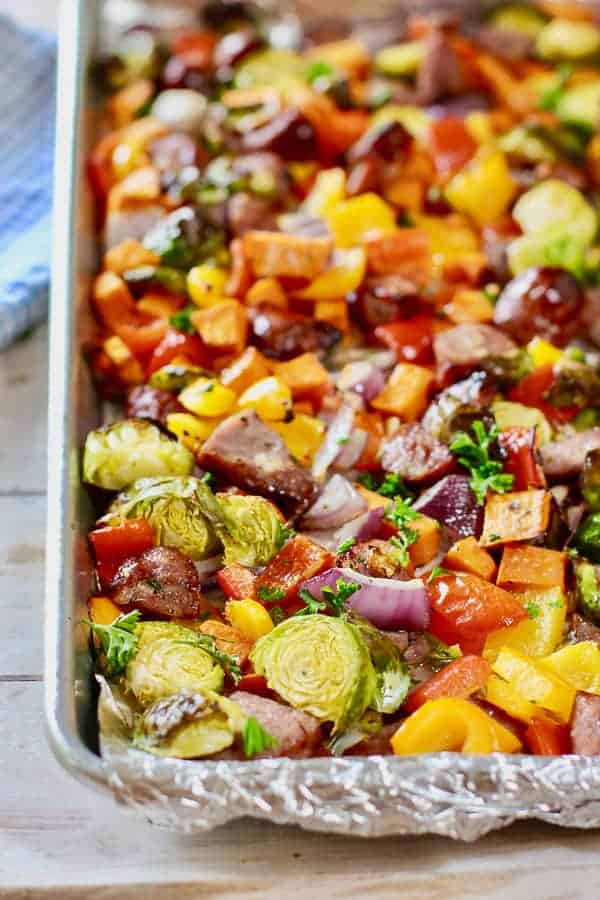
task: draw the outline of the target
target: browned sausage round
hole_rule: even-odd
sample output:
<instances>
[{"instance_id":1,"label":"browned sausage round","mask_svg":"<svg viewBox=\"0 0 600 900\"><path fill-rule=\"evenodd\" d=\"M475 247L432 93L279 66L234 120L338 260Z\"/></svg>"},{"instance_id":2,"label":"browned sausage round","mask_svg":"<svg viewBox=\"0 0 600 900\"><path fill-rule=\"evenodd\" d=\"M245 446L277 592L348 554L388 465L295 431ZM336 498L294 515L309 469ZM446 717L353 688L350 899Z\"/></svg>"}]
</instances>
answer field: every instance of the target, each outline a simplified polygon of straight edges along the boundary
<instances>
[{"instance_id":1,"label":"browned sausage round","mask_svg":"<svg viewBox=\"0 0 600 900\"><path fill-rule=\"evenodd\" d=\"M257 309L252 324L253 342L265 355L275 359L286 360L307 352L325 352L333 347L341 338L341 331L327 322L315 321L304 315L289 312L261 304Z\"/></svg>"},{"instance_id":2,"label":"browned sausage round","mask_svg":"<svg viewBox=\"0 0 600 900\"><path fill-rule=\"evenodd\" d=\"M499 296L494 311L494 323L523 344L538 336L563 347L577 332L583 305L583 293L575 277L561 269L547 267L528 269L510 281Z\"/></svg>"},{"instance_id":3,"label":"browned sausage round","mask_svg":"<svg viewBox=\"0 0 600 900\"><path fill-rule=\"evenodd\" d=\"M130 390L127 396L126 409L126 417L131 418L140 418L151 419L165 425L168 414L184 411L181 405L173 394L148 385L140 385Z\"/></svg>"},{"instance_id":4,"label":"browned sausage round","mask_svg":"<svg viewBox=\"0 0 600 900\"><path fill-rule=\"evenodd\" d=\"M129 559L121 564L111 584L114 603L125 606L132 606L152 615L186 618L193 618L200 614L202 606L202 597L199 577L194 563L175 548L155 547L146 551L138 557Z\"/></svg>"},{"instance_id":5,"label":"browned sausage round","mask_svg":"<svg viewBox=\"0 0 600 900\"><path fill-rule=\"evenodd\" d=\"M381 448L381 462L383 470L399 474L410 483L424 485L446 476L454 467L454 458L447 447L420 424L416 423L402 426L396 435L390 440L383 442Z\"/></svg>"}]
</instances>

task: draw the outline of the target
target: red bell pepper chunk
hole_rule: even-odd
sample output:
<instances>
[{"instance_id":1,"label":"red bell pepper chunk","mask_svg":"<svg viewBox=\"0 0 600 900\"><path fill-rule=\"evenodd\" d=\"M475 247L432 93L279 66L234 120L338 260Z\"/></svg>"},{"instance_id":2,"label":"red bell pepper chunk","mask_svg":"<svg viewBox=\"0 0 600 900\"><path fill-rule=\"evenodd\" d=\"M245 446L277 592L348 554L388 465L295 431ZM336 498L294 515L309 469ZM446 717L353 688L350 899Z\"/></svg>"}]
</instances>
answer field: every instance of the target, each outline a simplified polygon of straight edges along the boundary
<instances>
[{"instance_id":1,"label":"red bell pepper chunk","mask_svg":"<svg viewBox=\"0 0 600 900\"><path fill-rule=\"evenodd\" d=\"M433 316L425 315L418 315L408 320L402 320L378 326L374 331L374 337L395 352L398 361L404 361L419 365L427 365L434 362L433 347L434 328L436 321Z\"/></svg>"},{"instance_id":2,"label":"red bell pepper chunk","mask_svg":"<svg viewBox=\"0 0 600 900\"><path fill-rule=\"evenodd\" d=\"M172 44L172 51L174 55L182 59L189 68L204 70L211 66L213 53L217 38L214 32L206 30L187 30L175 38Z\"/></svg>"},{"instance_id":3,"label":"red bell pepper chunk","mask_svg":"<svg viewBox=\"0 0 600 900\"><path fill-rule=\"evenodd\" d=\"M531 753L544 756L555 756L571 753L572 751L569 726L557 723L545 716L536 716L525 731L525 741Z\"/></svg>"},{"instance_id":4,"label":"red bell pepper chunk","mask_svg":"<svg viewBox=\"0 0 600 900\"><path fill-rule=\"evenodd\" d=\"M490 664L480 656L472 655L466 655L454 660L430 678L410 694L405 704L408 711L413 712L428 701L444 697L466 698L477 691L483 688L490 673Z\"/></svg>"},{"instance_id":5,"label":"red bell pepper chunk","mask_svg":"<svg viewBox=\"0 0 600 900\"><path fill-rule=\"evenodd\" d=\"M136 557L155 546L156 542L153 527L145 519L131 519L114 526L106 526L95 530L90 533L89 538L93 548L98 576L104 586L109 584L122 562L132 557Z\"/></svg>"},{"instance_id":6,"label":"red bell pepper chunk","mask_svg":"<svg viewBox=\"0 0 600 900\"><path fill-rule=\"evenodd\" d=\"M196 335L189 334L170 328L155 348L148 365L148 376L169 363L176 357L185 357L191 365L208 366L210 362L210 355L201 338Z\"/></svg>"},{"instance_id":7,"label":"red bell pepper chunk","mask_svg":"<svg viewBox=\"0 0 600 900\"><path fill-rule=\"evenodd\" d=\"M296 598L301 584L306 580L333 566L336 557L320 545L302 535L296 535L284 545L256 579L256 589L257 595L265 605L290 605ZM277 595L284 594L269 600L261 597L261 588L268 590L275 590Z\"/></svg>"},{"instance_id":8,"label":"red bell pepper chunk","mask_svg":"<svg viewBox=\"0 0 600 900\"><path fill-rule=\"evenodd\" d=\"M431 602L431 616L430 631L441 640L449 644L458 643L464 653L481 654L487 634L500 628L515 624L527 617L527 612L521 603L510 593L474 575L461 574L454 576L445 575L436 577L429 587Z\"/></svg>"},{"instance_id":9,"label":"red bell pepper chunk","mask_svg":"<svg viewBox=\"0 0 600 900\"><path fill-rule=\"evenodd\" d=\"M465 126L464 122L458 118L446 117L432 123L429 130L429 148L438 174L443 178L450 177L460 170L476 153L478 145Z\"/></svg>"},{"instance_id":10,"label":"red bell pepper chunk","mask_svg":"<svg viewBox=\"0 0 600 900\"><path fill-rule=\"evenodd\" d=\"M553 425L557 426L572 421L581 410L576 406L557 406L547 401L546 396L556 379L553 364L547 364L536 369L524 378L511 389L508 396L511 401L520 403L540 409Z\"/></svg>"},{"instance_id":11,"label":"red bell pepper chunk","mask_svg":"<svg viewBox=\"0 0 600 900\"><path fill-rule=\"evenodd\" d=\"M504 472L514 475L513 491L523 491L532 488L546 488L546 482L544 473L536 458L535 447L536 428L513 427L502 431L498 437L498 442L505 455L504 464Z\"/></svg>"},{"instance_id":12,"label":"red bell pepper chunk","mask_svg":"<svg viewBox=\"0 0 600 900\"><path fill-rule=\"evenodd\" d=\"M254 574L251 570L240 564L235 563L222 569L217 573L216 578L219 585L227 597L238 600L250 597L254 599L256 592L256 578Z\"/></svg>"},{"instance_id":13,"label":"red bell pepper chunk","mask_svg":"<svg viewBox=\"0 0 600 900\"><path fill-rule=\"evenodd\" d=\"M168 327L167 320L162 318L151 318L139 311L126 285L115 276L106 273L98 279L112 279L111 289L95 291L93 303L97 316L106 328L120 337L136 357L143 361L150 355L163 338Z\"/></svg>"},{"instance_id":14,"label":"red bell pepper chunk","mask_svg":"<svg viewBox=\"0 0 600 900\"><path fill-rule=\"evenodd\" d=\"M243 675L237 685L237 690L243 691L265 697L269 697L273 696L273 692L269 688L265 677L254 673L249 673L251 674Z\"/></svg>"}]
</instances>

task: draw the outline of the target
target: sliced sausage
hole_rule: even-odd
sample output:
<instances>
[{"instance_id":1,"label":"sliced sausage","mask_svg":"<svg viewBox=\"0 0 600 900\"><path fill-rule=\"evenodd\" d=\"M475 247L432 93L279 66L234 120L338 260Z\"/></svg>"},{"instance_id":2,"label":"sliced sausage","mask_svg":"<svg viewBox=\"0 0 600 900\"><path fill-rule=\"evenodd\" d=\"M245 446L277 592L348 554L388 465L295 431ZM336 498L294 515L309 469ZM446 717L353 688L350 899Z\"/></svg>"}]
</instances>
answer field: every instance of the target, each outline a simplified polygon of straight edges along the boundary
<instances>
[{"instance_id":1,"label":"sliced sausage","mask_svg":"<svg viewBox=\"0 0 600 900\"><path fill-rule=\"evenodd\" d=\"M458 57L441 28L434 28L425 39L424 56L418 72L416 86L416 98L419 105L427 106L459 93L464 89L464 81Z\"/></svg>"},{"instance_id":2,"label":"sliced sausage","mask_svg":"<svg viewBox=\"0 0 600 900\"><path fill-rule=\"evenodd\" d=\"M399 474L410 483L422 485L430 483L447 475L454 468L454 458L446 445L440 441L420 424L416 423L402 426L396 435L390 440L383 442L380 449L381 467L386 471Z\"/></svg>"},{"instance_id":3,"label":"sliced sausage","mask_svg":"<svg viewBox=\"0 0 600 900\"><path fill-rule=\"evenodd\" d=\"M126 417L150 419L165 424L168 414L184 411L176 396L166 391L147 385L139 385L128 392L126 403Z\"/></svg>"},{"instance_id":4,"label":"sliced sausage","mask_svg":"<svg viewBox=\"0 0 600 900\"><path fill-rule=\"evenodd\" d=\"M262 304L256 310L252 323L253 344L266 356L280 360L287 360L309 351L322 355L332 348L341 338L341 332L334 326L327 322L317 321L303 315L282 310Z\"/></svg>"},{"instance_id":5,"label":"sliced sausage","mask_svg":"<svg viewBox=\"0 0 600 900\"><path fill-rule=\"evenodd\" d=\"M588 621L579 614L574 614L572 622L572 632L576 642L580 642L591 641L600 645L600 628Z\"/></svg>"},{"instance_id":6,"label":"sliced sausage","mask_svg":"<svg viewBox=\"0 0 600 900\"><path fill-rule=\"evenodd\" d=\"M246 133L242 136L242 151L271 151L280 155L286 160L301 161L314 158L317 147L317 140L313 126L301 112L290 107L276 114L267 124Z\"/></svg>"},{"instance_id":7,"label":"sliced sausage","mask_svg":"<svg viewBox=\"0 0 600 900\"><path fill-rule=\"evenodd\" d=\"M577 692L571 722L571 736L574 753L589 756L600 755L600 696L590 694L583 692Z\"/></svg>"},{"instance_id":8,"label":"sliced sausage","mask_svg":"<svg viewBox=\"0 0 600 900\"><path fill-rule=\"evenodd\" d=\"M114 603L123 606L132 606L151 615L173 617L192 618L198 616L202 609L202 597L199 577L194 563L175 548L155 547L146 551L136 558L129 559L121 564L111 584Z\"/></svg>"},{"instance_id":9,"label":"sliced sausage","mask_svg":"<svg viewBox=\"0 0 600 900\"><path fill-rule=\"evenodd\" d=\"M313 756L321 741L320 721L308 713L294 709L276 701L244 691L237 691L230 695L231 700L236 702L247 716L255 718L259 723L277 742L277 746L258 754L256 758L288 757L297 758L305 758Z\"/></svg>"},{"instance_id":10,"label":"sliced sausage","mask_svg":"<svg viewBox=\"0 0 600 900\"><path fill-rule=\"evenodd\" d=\"M393 552L394 548L385 540L374 539L372 540L358 543L342 554L337 559L336 565L349 568L357 572L371 577L401 580L408 580L412 577L399 563Z\"/></svg>"},{"instance_id":11,"label":"sliced sausage","mask_svg":"<svg viewBox=\"0 0 600 900\"><path fill-rule=\"evenodd\" d=\"M352 145L347 152L347 159L351 164L371 157L388 162L393 162L403 157L413 140L408 131L398 122L391 121L381 123L371 128Z\"/></svg>"},{"instance_id":12,"label":"sliced sausage","mask_svg":"<svg viewBox=\"0 0 600 900\"><path fill-rule=\"evenodd\" d=\"M564 440L547 443L540 448L540 455L544 472L549 479L556 480L575 477L581 472L587 455L590 451L600 448L600 426L578 433Z\"/></svg>"},{"instance_id":13,"label":"sliced sausage","mask_svg":"<svg viewBox=\"0 0 600 900\"><path fill-rule=\"evenodd\" d=\"M319 488L310 473L294 463L283 440L252 411L243 411L227 419L218 426L204 444L198 458L199 465L241 489L249 492L263 495L281 506L288 515L300 515L316 497Z\"/></svg>"},{"instance_id":14,"label":"sliced sausage","mask_svg":"<svg viewBox=\"0 0 600 900\"><path fill-rule=\"evenodd\" d=\"M500 330L490 325L473 323L463 323L435 335L433 346L437 364L445 367L456 366L463 367L474 366L488 357L498 356L516 350L516 344Z\"/></svg>"},{"instance_id":15,"label":"sliced sausage","mask_svg":"<svg viewBox=\"0 0 600 900\"><path fill-rule=\"evenodd\" d=\"M512 279L505 287L499 297L494 309L494 324L523 344L538 336L558 346L564 346L576 333L579 326L579 316L583 307L583 293L575 277L562 269L547 267L541 268L531 267Z\"/></svg>"},{"instance_id":16,"label":"sliced sausage","mask_svg":"<svg viewBox=\"0 0 600 900\"><path fill-rule=\"evenodd\" d=\"M227 222L233 237L241 237L247 232L261 227L266 228L274 228L276 224L276 217L273 201L259 197L247 192L243 191L233 195L227 202Z\"/></svg>"}]
</instances>

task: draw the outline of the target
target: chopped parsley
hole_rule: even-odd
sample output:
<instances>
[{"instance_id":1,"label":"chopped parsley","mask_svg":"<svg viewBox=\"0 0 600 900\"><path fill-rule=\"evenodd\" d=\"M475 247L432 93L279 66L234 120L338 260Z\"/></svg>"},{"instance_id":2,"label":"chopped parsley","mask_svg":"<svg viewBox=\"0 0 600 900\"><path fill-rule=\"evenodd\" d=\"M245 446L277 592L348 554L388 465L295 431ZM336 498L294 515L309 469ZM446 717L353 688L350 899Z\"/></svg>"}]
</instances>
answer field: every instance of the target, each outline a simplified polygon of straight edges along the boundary
<instances>
[{"instance_id":1,"label":"chopped parsley","mask_svg":"<svg viewBox=\"0 0 600 900\"><path fill-rule=\"evenodd\" d=\"M415 543L418 538L418 532L410 527L409 523L421 518L419 513L413 509L409 501L398 497L386 512L385 517L395 525L398 533L389 539L389 543L395 548L395 556L403 567L409 566L410 560L408 550L411 545Z\"/></svg>"},{"instance_id":2,"label":"chopped parsley","mask_svg":"<svg viewBox=\"0 0 600 900\"><path fill-rule=\"evenodd\" d=\"M541 610L539 604L535 602L530 600L525 604L525 608L528 615L530 619L537 619L539 615Z\"/></svg>"},{"instance_id":3,"label":"chopped parsley","mask_svg":"<svg viewBox=\"0 0 600 900\"><path fill-rule=\"evenodd\" d=\"M236 685L241 677L241 671L237 658L221 650L217 647L216 640L212 635L195 632L196 644L212 656L215 661L227 672Z\"/></svg>"},{"instance_id":4,"label":"chopped parsley","mask_svg":"<svg viewBox=\"0 0 600 900\"><path fill-rule=\"evenodd\" d=\"M162 586L161 582L156 579L151 578L149 579L145 579L145 583L152 588L155 593L161 592L163 586Z\"/></svg>"},{"instance_id":5,"label":"chopped parsley","mask_svg":"<svg viewBox=\"0 0 600 900\"><path fill-rule=\"evenodd\" d=\"M568 64L563 64L557 68L557 78L556 82L542 93L539 102L539 109L552 112L556 110L563 97L569 81L573 73L573 67Z\"/></svg>"},{"instance_id":6,"label":"chopped parsley","mask_svg":"<svg viewBox=\"0 0 600 900\"><path fill-rule=\"evenodd\" d=\"M336 550L336 554L340 555L344 553L353 547L356 543L356 538L348 538L339 545Z\"/></svg>"},{"instance_id":7,"label":"chopped parsley","mask_svg":"<svg viewBox=\"0 0 600 900\"><path fill-rule=\"evenodd\" d=\"M113 677L122 673L131 659L136 655L138 640L135 630L142 614L137 610L120 616L110 625L101 625L87 620L92 632L100 641L104 658L104 669L108 677Z\"/></svg>"},{"instance_id":8,"label":"chopped parsley","mask_svg":"<svg viewBox=\"0 0 600 900\"><path fill-rule=\"evenodd\" d=\"M336 75L335 70L326 62L317 60L312 62L307 71L306 76L307 81L311 84L320 79L325 78L330 78Z\"/></svg>"},{"instance_id":9,"label":"chopped parsley","mask_svg":"<svg viewBox=\"0 0 600 900\"><path fill-rule=\"evenodd\" d=\"M276 539L276 546L278 550L290 539L294 537L296 533L294 529L283 524L284 523L278 522L278 529Z\"/></svg>"},{"instance_id":10,"label":"chopped parsley","mask_svg":"<svg viewBox=\"0 0 600 900\"><path fill-rule=\"evenodd\" d=\"M281 606L276 605L269 610L269 614L275 626L283 621L285 617L285 613Z\"/></svg>"},{"instance_id":11,"label":"chopped parsley","mask_svg":"<svg viewBox=\"0 0 600 900\"><path fill-rule=\"evenodd\" d=\"M300 599L304 601L305 607L295 613L296 616L309 615L331 610L340 615L344 613L347 601L351 595L360 589L360 585L353 582L347 582L342 578L338 578L336 582L336 588L335 592L331 587L326 586L321 589L321 601L316 597L307 589L302 589L299 593Z\"/></svg>"},{"instance_id":12,"label":"chopped parsley","mask_svg":"<svg viewBox=\"0 0 600 900\"><path fill-rule=\"evenodd\" d=\"M488 489L498 493L503 493L511 490L514 480L514 475L504 473L502 463L490 458L489 452L491 446L498 436L498 429L495 424L486 432L484 423L480 420L476 420L471 427L474 438L464 432L458 433L449 447L459 463L469 470L471 475L470 484L479 504L484 504Z\"/></svg>"},{"instance_id":13,"label":"chopped parsley","mask_svg":"<svg viewBox=\"0 0 600 900\"><path fill-rule=\"evenodd\" d=\"M272 586L262 586L258 588L257 593L259 598L267 602L272 602L283 599L285 597L285 593L282 589Z\"/></svg>"},{"instance_id":14,"label":"chopped parsley","mask_svg":"<svg viewBox=\"0 0 600 900\"><path fill-rule=\"evenodd\" d=\"M489 541L494 542L501 540L501 535L495 533L489 536Z\"/></svg>"},{"instance_id":15,"label":"chopped parsley","mask_svg":"<svg viewBox=\"0 0 600 900\"><path fill-rule=\"evenodd\" d=\"M343 445L347 444L349 440L349 436L342 436L337 439L337 444L339 445Z\"/></svg>"},{"instance_id":16,"label":"chopped parsley","mask_svg":"<svg viewBox=\"0 0 600 900\"><path fill-rule=\"evenodd\" d=\"M441 566L436 566L431 572L428 578L428 583L432 582L437 578L446 575L453 575L454 573L447 569Z\"/></svg>"},{"instance_id":17,"label":"chopped parsley","mask_svg":"<svg viewBox=\"0 0 600 900\"><path fill-rule=\"evenodd\" d=\"M258 754L270 748L274 748L278 745L278 741L260 725L256 718L252 717L248 717L245 721L243 726L242 733L243 747L246 758L252 758Z\"/></svg>"},{"instance_id":18,"label":"chopped parsley","mask_svg":"<svg viewBox=\"0 0 600 900\"><path fill-rule=\"evenodd\" d=\"M357 482L367 489L393 499L397 497L402 497L408 499L412 499L412 495L401 476L395 473L388 473L380 482L370 473L361 473L357 478Z\"/></svg>"},{"instance_id":19,"label":"chopped parsley","mask_svg":"<svg viewBox=\"0 0 600 900\"><path fill-rule=\"evenodd\" d=\"M210 487L214 486L216 482L216 479L214 474L210 472L206 472L201 476L200 481Z\"/></svg>"},{"instance_id":20,"label":"chopped parsley","mask_svg":"<svg viewBox=\"0 0 600 900\"><path fill-rule=\"evenodd\" d=\"M174 328L185 333L194 334L195 330L191 320L191 314L195 311L195 307L190 306L179 311L169 318L169 322Z\"/></svg>"}]
</instances>

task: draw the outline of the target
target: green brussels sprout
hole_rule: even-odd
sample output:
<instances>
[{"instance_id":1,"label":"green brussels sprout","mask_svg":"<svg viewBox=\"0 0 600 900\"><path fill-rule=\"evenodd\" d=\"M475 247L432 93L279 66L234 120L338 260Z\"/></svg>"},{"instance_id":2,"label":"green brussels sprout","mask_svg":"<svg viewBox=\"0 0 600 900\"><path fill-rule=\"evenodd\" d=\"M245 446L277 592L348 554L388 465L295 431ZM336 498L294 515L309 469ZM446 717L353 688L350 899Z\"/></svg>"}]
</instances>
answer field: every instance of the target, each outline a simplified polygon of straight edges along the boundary
<instances>
[{"instance_id":1,"label":"green brussels sprout","mask_svg":"<svg viewBox=\"0 0 600 900\"><path fill-rule=\"evenodd\" d=\"M512 215L526 235L537 234L561 233L580 240L583 245L590 245L596 233L598 225L597 212L587 201L580 191L563 181L551 177L539 183L522 195L515 205Z\"/></svg>"},{"instance_id":2,"label":"green brussels sprout","mask_svg":"<svg viewBox=\"0 0 600 900\"><path fill-rule=\"evenodd\" d=\"M245 717L238 704L209 690L197 691L182 689L176 693L158 700L149 707L137 721L134 739L134 746L158 756L172 757L186 759L210 756L230 747L243 727Z\"/></svg>"},{"instance_id":3,"label":"green brussels sprout","mask_svg":"<svg viewBox=\"0 0 600 900\"><path fill-rule=\"evenodd\" d=\"M545 399L553 405L559 407L571 406L586 407L600 406L600 378L594 369L584 363L572 361L566 361L559 364L556 368L556 378Z\"/></svg>"},{"instance_id":4,"label":"green brussels sprout","mask_svg":"<svg viewBox=\"0 0 600 900\"><path fill-rule=\"evenodd\" d=\"M503 134L498 141L499 148L511 158L521 162L530 162L534 163L543 162L553 163L557 161L557 154L554 149L537 130L527 126L520 125Z\"/></svg>"},{"instance_id":5,"label":"green brussels sprout","mask_svg":"<svg viewBox=\"0 0 600 900\"><path fill-rule=\"evenodd\" d=\"M363 715L355 724L351 725L348 729L331 740L328 744L328 749L333 756L342 756L346 751L368 739L378 733L383 728L383 720L380 713L372 709L367 709Z\"/></svg>"},{"instance_id":6,"label":"green brussels sprout","mask_svg":"<svg viewBox=\"0 0 600 900\"><path fill-rule=\"evenodd\" d=\"M219 534L224 546L224 565L236 563L248 566L266 565L277 552L280 538L281 518L275 506L267 500L257 496L232 494L218 494L217 499L225 519L225 530L219 530Z\"/></svg>"},{"instance_id":7,"label":"green brussels sprout","mask_svg":"<svg viewBox=\"0 0 600 900\"><path fill-rule=\"evenodd\" d=\"M590 450L585 459L581 479L581 484L582 494L589 508L593 512L600 512L600 449Z\"/></svg>"},{"instance_id":8,"label":"green brussels sprout","mask_svg":"<svg viewBox=\"0 0 600 900\"><path fill-rule=\"evenodd\" d=\"M156 225L145 237L144 245L158 255L163 266L187 270L213 255L224 245L224 232L207 221L197 208L183 206L176 210Z\"/></svg>"},{"instance_id":9,"label":"green brussels sprout","mask_svg":"<svg viewBox=\"0 0 600 900\"><path fill-rule=\"evenodd\" d=\"M600 513L593 513L585 519L576 532L573 541L575 548L585 557L596 563L600 563Z\"/></svg>"},{"instance_id":10,"label":"green brussels sprout","mask_svg":"<svg viewBox=\"0 0 600 900\"><path fill-rule=\"evenodd\" d=\"M411 682L408 668L404 662L400 650L394 642L367 621L357 616L353 616L351 620L359 630L368 647L371 659L376 675L376 689L370 704L378 713L391 714L397 711L406 698Z\"/></svg>"},{"instance_id":11,"label":"green brussels sprout","mask_svg":"<svg viewBox=\"0 0 600 900\"><path fill-rule=\"evenodd\" d=\"M197 635L189 629L171 622L157 621L147 621L139 624L136 629L137 643L137 653L128 663L125 673L125 684L141 705L147 706L184 688L193 691L222 691L225 672L212 655L200 645Z\"/></svg>"},{"instance_id":12,"label":"green brussels sprout","mask_svg":"<svg viewBox=\"0 0 600 900\"><path fill-rule=\"evenodd\" d=\"M565 60L580 61L597 54L600 49L600 29L592 23L558 18L554 18L543 27L537 35L535 48L538 56L545 60Z\"/></svg>"},{"instance_id":13,"label":"green brussels sprout","mask_svg":"<svg viewBox=\"0 0 600 900\"><path fill-rule=\"evenodd\" d=\"M583 614L595 623L600 625L600 592L596 568L593 564L581 562L576 567L576 583L577 599L578 605Z\"/></svg>"},{"instance_id":14,"label":"green brussels sprout","mask_svg":"<svg viewBox=\"0 0 600 900\"><path fill-rule=\"evenodd\" d=\"M150 265L126 270L122 277L130 287L146 290L158 287L174 293L186 294L187 290L186 275L178 269L166 266L154 266Z\"/></svg>"},{"instance_id":15,"label":"green brussels sprout","mask_svg":"<svg viewBox=\"0 0 600 900\"><path fill-rule=\"evenodd\" d=\"M270 48L252 54L244 59L236 68L234 87L244 88L271 86L276 82L279 90L285 90L305 82L307 67L305 59L299 54L287 49Z\"/></svg>"},{"instance_id":16,"label":"green brussels sprout","mask_svg":"<svg viewBox=\"0 0 600 900\"><path fill-rule=\"evenodd\" d=\"M539 11L525 4L511 4L501 6L494 10L489 20L491 25L497 28L524 35L531 38L536 38L547 22L546 17Z\"/></svg>"},{"instance_id":17,"label":"green brussels sprout","mask_svg":"<svg viewBox=\"0 0 600 900\"><path fill-rule=\"evenodd\" d=\"M150 386L163 390L178 393L185 389L188 385L196 381L199 377L210 376L210 373L200 367L189 364L175 364L171 363L164 366L154 372L149 379Z\"/></svg>"},{"instance_id":18,"label":"green brussels sprout","mask_svg":"<svg viewBox=\"0 0 600 900\"><path fill-rule=\"evenodd\" d=\"M257 642L251 654L251 659L257 674L264 675L270 688L292 706L310 713L321 720L333 723L333 736L344 731L361 717L372 701L377 689L377 677L366 643L357 627L344 619L314 614L303 617L291 617L280 624Z\"/></svg>"},{"instance_id":19,"label":"green brussels sprout","mask_svg":"<svg viewBox=\"0 0 600 900\"><path fill-rule=\"evenodd\" d=\"M415 40L385 47L375 55L375 68L382 74L392 77L407 77L414 76L421 66L425 55L425 44L421 41Z\"/></svg>"},{"instance_id":20,"label":"green brussels sprout","mask_svg":"<svg viewBox=\"0 0 600 900\"><path fill-rule=\"evenodd\" d=\"M110 522L123 518L145 518L154 528L157 540L160 545L178 549L192 559L199 560L208 558L219 552L221 547L220 541L205 511L216 502L210 488L199 479L191 476L186 478L143 478L133 483L128 489L117 496L104 520Z\"/></svg>"},{"instance_id":21,"label":"green brussels sprout","mask_svg":"<svg viewBox=\"0 0 600 900\"><path fill-rule=\"evenodd\" d=\"M555 111L561 121L586 129L588 133L596 130L598 117L600 109L600 80L579 84L565 91L558 100Z\"/></svg>"},{"instance_id":22,"label":"green brussels sprout","mask_svg":"<svg viewBox=\"0 0 600 900\"><path fill-rule=\"evenodd\" d=\"M183 476L191 474L194 467L194 456L186 447L168 437L155 425L145 419L126 419L90 432L86 439L83 458L83 478L85 482L110 490L121 490L139 479L163 476Z\"/></svg>"}]
</instances>

